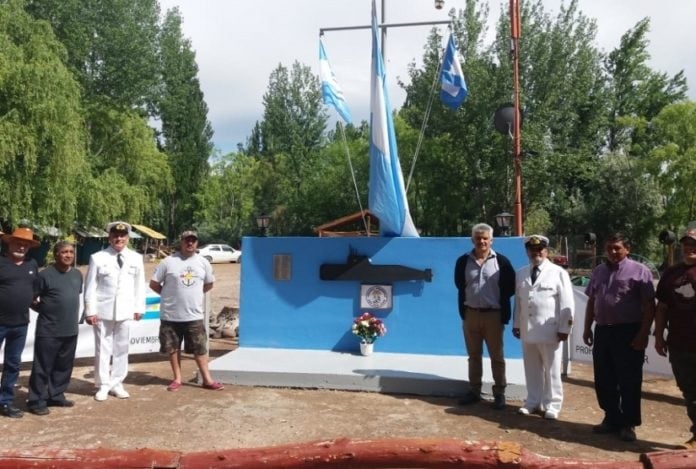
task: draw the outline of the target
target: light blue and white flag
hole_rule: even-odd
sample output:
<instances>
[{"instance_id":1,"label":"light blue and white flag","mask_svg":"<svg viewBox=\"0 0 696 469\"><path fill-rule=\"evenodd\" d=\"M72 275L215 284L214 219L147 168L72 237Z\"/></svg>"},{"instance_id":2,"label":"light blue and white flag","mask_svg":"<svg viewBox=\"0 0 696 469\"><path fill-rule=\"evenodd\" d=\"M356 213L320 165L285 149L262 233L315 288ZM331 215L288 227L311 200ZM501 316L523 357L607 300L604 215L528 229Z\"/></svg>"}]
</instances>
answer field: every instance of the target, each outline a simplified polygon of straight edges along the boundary
<instances>
[{"instance_id":1,"label":"light blue and white flag","mask_svg":"<svg viewBox=\"0 0 696 469\"><path fill-rule=\"evenodd\" d=\"M320 72L320 76L322 88L322 95L324 104L328 105L332 105L347 124L353 123L350 111L345 101L343 93L330 66L325 50L322 37L320 37L320 49L319 54Z\"/></svg>"},{"instance_id":2,"label":"light blue and white flag","mask_svg":"<svg viewBox=\"0 0 696 469\"><path fill-rule=\"evenodd\" d=\"M462 103L466 99L468 92L465 80L459 59L459 55L454 40L453 34L451 32L443 59L440 78L441 86L440 96L443 103L455 111Z\"/></svg>"},{"instance_id":3,"label":"light blue and white flag","mask_svg":"<svg viewBox=\"0 0 696 469\"><path fill-rule=\"evenodd\" d=\"M410 215L398 154L391 110L386 86L384 65L378 41L378 33L375 0L372 0L372 44L370 146L369 210L379 219L380 236L397 237L419 237Z\"/></svg>"}]
</instances>

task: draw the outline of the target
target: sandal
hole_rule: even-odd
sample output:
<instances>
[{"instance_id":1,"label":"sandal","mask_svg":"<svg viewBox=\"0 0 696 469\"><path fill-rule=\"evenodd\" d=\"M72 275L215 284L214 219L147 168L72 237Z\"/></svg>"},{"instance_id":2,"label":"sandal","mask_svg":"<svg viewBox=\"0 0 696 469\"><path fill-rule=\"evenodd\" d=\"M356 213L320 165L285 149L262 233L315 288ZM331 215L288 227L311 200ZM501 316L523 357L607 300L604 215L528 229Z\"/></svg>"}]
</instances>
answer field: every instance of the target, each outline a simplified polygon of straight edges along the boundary
<instances>
[{"instance_id":1,"label":"sandal","mask_svg":"<svg viewBox=\"0 0 696 469\"><path fill-rule=\"evenodd\" d=\"M166 387L167 391L169 391L173 392L177 391L181 388L182 384L183 383L174 380Z\"/></svg>"},{"instance_id":2,"label":"sandal","mask_svg":"<svg viewBox=\"0 0 696 469\"><path fill-rule=\"evenodd\" d=\"M220 390L224 389L224 385L219 382L215 381L208 384L203 383L202 387L206 389L213 390Z\"/></svg>"}]
</instances>

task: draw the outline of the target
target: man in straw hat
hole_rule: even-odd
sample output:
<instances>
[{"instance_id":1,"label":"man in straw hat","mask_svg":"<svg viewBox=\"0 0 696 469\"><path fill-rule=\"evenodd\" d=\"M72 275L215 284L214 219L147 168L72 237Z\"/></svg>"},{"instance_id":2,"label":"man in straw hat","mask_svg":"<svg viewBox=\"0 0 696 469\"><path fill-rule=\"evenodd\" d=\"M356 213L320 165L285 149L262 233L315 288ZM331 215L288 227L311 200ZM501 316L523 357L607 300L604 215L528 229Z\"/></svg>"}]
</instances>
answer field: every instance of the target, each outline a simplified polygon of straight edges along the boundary
<instances>
[{"instance_id":1,"label":"man in straw hat","mask_svg":"<svg viewBox=\"0 0 696 469\"><path fill-rule=\"evenodd\" d=\"M27 252L41 244L34 239L32 229L21 227L14 230L12 234L3 234L2 240L6 248L0 258L0 346L5 345L2 378L0 384L0 415L12 418L20 418L24 415L21 410L14 406L14 389L18 378L21 361L21 355L25 345L29 321L29 309L35 295L35 284L38 272L38 267L35 260L26 258Z\"/></svg>"},{"instance_id":2,"label":"man in straw hat","mask_svg":"<svg viewBox=\"0 0 696 469\"><path fill-rule=\"evenodd\" d=\"M120 399L125 399L131 397L122 384L128 372L129 324L131 320L140 320L145 310L145 283L143 257L127 247L131 228L130 224L120 221L108 223L106 229L110 246L96 253L91 256L85 280L85 322L94 326L95 338L95 383L98 389L94 397L95 401L105 401L110 393Z\"/></svg>"}]
</instances>

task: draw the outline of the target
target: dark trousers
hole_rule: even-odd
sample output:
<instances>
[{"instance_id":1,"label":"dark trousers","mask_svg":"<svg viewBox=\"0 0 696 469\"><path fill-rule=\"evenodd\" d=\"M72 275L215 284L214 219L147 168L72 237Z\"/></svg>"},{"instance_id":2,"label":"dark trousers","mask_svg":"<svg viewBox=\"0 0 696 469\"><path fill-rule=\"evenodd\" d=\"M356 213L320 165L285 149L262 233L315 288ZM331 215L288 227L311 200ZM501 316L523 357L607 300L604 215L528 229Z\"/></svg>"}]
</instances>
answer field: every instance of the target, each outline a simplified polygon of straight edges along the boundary
<instances>
[{"instance_id":1,"label":"dark trousers","mask_svg":"<svg viewBox=\"0 0 696 469\"><path fill-rule=\"evenodd\" d=\"M682 352L676 351L669 348L669 358L677 384L683 395L687 410L687 414L690 419L692 424L690 430L696 438L696 353Z\"/></svg>"},{"instance_id":2,"label":"dark trousers","mask_svg":"<svg viewBox=\"0 0 696 469\"><path fill-rule=\"evenodd\" d=\"M0 326L0 345L5 344L2 377L0 381L0 405L8 405L13 403L15 392L15 385L18 379L21 362L21 355L25 345L28 325L21 325L19 326Z\"/></svg>"},{"instance_id":3,"label":"dark trousers","mask_svg":"<svg viewBox=\"0 0 696 469\"><path fill-rule=\"evenodd\" d=\"M70 382L74 361L78 335L65 337L36 337L35 340L33 364L29 382L29 392L27 404L28 408L41 408L46 406L48 401L60 402L65 400L64 394Z\"/></svg>"},{"instance_id":4,"label":"dark trousers","mask_svg":"<svg viewBox=\"0 0 696 469\"><path fill-rule=\"evenodd\" d=\"M637 426L641 425L641 407L642 371L644 360L644 350L634 350L630 344L640 329L641 323L631 323L607 326L596 325L594 333L593 357L595 388L599 405L604 410L606 420L610 425L618 427Z\"/></svg>"}]
</instances>

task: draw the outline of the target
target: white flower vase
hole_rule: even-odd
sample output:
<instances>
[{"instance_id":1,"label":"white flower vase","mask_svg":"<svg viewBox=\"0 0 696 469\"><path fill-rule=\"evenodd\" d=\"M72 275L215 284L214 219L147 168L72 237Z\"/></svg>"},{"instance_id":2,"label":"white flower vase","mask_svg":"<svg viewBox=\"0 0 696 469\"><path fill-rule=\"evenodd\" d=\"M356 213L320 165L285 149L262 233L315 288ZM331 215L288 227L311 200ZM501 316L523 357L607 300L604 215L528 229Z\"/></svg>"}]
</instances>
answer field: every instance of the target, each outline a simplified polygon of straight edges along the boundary
<instances>
[{"instance_id":1,"label":"white flower vase","mask_svg":"<svg viewBox=\"0 0 696 469\"><path fill-rule=\"evenodd\" d=\"M374 343L361 342L360 345L360 351L361 355L366 356L368 356L372 355L374 347Z\"/></svg>"}]
</instances>

